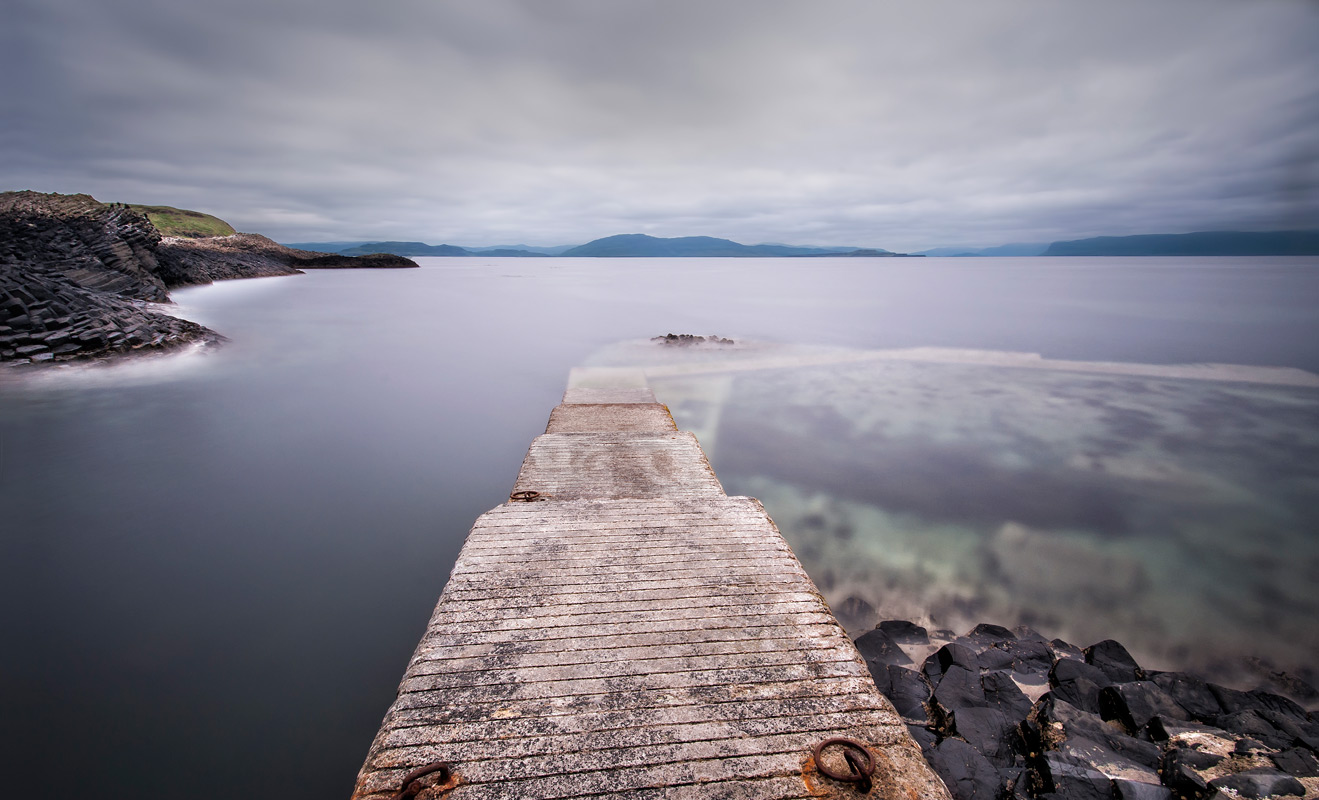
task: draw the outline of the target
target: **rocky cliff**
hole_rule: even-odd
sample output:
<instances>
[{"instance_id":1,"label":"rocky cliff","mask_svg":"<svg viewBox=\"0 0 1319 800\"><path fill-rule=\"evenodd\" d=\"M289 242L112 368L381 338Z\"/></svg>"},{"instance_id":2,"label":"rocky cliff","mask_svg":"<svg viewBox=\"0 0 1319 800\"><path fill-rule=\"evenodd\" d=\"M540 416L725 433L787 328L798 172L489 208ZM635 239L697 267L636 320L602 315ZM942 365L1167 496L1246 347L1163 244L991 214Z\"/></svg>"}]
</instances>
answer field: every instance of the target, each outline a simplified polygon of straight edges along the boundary
<instances>
[{"instance_id":1,"label":"rocky cliff","mask_svg":"<svg viewBox=\"0 0 1319 800\"><path fill-rule=\"evenodd\" d=\"M144 349L165 348L193 342L216 341L223 338L201 325L167 315L152 304L169 303L168 289L225 279L300 274L301 268L416 267L409 259L387 255L352 257L293 250L254 234L191 239L163 238L146 216L122 204L104 204L87 195L59 195L26 191L0 193L0 362L23 363L102 357Z\"/></svg>"}]
</instances>

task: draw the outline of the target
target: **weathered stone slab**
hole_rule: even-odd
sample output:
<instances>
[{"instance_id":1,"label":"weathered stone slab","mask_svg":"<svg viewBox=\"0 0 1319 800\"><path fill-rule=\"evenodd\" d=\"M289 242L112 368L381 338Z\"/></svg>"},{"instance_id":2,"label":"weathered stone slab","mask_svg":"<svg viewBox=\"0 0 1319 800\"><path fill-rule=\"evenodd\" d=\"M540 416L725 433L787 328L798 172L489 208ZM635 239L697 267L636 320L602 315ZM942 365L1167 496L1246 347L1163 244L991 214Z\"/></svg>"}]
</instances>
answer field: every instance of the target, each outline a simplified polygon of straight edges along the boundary
<instances>
[{"instance_id":1,"label":"weathered stone slab","mask_svg":"<svg viewBox=\"0 0 1319 800\"><path fill-rule=\"evenodd\" d=\"M569 388L565 393L562 400L562 404L614 404L637 403L651 404L657 401L651 389L647 388L582 388Z\"/></svg>"},{"instance_id":2,"label":"weathered stone slab","mask_svg":"<svg viewBox=\"0 0 1319 800\"><path fill-rule=\"evenodd\" d=\"M677 427L667 408L659 403L566 403L554 408L545 433L650 432L676 432Z\"/></svg>"},{"instance_id":3,"label":"weathered stone slab","mask_svg":"<svg viewBox=\"0 0 1319 800\"><path fill-rule=\"evenodd\" d=\"M723 496L723 490L693 435L686 431L666 434L545 434L535 439L525 459L514 488L514 493L535 492L541 497L557 500L635 498L714 498Z\"/></svg>"},{"instance_id":4,"label":"weathered stone slab","mask_svg":"<svg viewBox=\"0 0 1319 800\"><path fill-rule=\"evenodd\" d=\"M726 496L693 435L676 431L666 409L645 388L624 388L635 376L575 371L571 388L527 454L510 502L481 516L472 529L361 772L353 798L391 798L408 772L436 761L449 762L455 774L443 791L429 789L425 796L477 800L598 797L661 798L790 798L859 796L852 787L824 776L811 760L814 745L842 735L863 743L878 756L874 796L892 800L948 800L947 790L926 764L898 714L876 690L867 667L757 500ZM842 769L841 755L823 757Z\"/></svg>"}]
</instances>

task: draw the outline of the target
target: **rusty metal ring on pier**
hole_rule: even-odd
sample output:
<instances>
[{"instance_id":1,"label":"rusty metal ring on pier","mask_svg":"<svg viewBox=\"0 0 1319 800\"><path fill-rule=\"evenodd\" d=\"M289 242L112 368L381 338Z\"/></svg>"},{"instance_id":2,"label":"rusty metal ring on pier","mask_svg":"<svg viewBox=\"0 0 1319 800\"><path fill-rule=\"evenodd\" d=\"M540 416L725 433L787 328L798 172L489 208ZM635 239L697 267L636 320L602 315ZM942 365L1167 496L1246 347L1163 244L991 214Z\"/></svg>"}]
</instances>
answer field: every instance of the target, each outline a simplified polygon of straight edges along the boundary
<instances>
[{"instance_id":1,"label":"rusty metal ring on pier","mask_svg":"<svg viewBox=\"0 0 1319 800\"><path fill-rule=\"evenodd\" d=\"M452 770L448 762L436 762L414 770L406 775L402 781L400 790L390 800L404 800L417 794L424 788L417 783L419 779L435 772L441 773L438 783L446 783L452 778Z\"/></svg>"},{"instance_id":2,"label":"rusty metal ring on pier","mask_svg":"<svg viewBox=\"0 0 1319 800\"><path fill-rule=\"evenodd\" d=\"M541 498L541 493L534 490L522 490L511 493L509 497L511 501L516 501L529 502L537 500Z\"/></svg>"},{"instance_id":3,"label":"rusty metal ring on pier","mask_svg":"<svg viewBox=\"0 0 1319 800\"><path fill-rule=\"evenodd\" d=\"M876 768L876 759L867 747L852 739L841 737L825 739L814 748L813 756L817 769L826 776L840 781L868 784ZM853 771L845 773L835 771L824 764L820 756L825 748L836 744L845 748L845 759ZM865 759L860 763L852 755L852 750L858 753Z\"/></svg>"}]
</instances>

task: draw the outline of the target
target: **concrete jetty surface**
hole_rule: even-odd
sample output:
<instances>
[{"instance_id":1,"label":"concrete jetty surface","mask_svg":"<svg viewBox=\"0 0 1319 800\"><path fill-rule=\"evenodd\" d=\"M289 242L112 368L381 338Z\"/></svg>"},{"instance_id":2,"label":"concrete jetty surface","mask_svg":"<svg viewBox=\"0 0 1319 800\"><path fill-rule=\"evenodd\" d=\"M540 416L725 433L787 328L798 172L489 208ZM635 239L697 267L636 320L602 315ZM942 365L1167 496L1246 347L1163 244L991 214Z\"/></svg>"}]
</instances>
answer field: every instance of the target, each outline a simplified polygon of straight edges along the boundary
<instances>
[{"instance_id":1,"label":"concrete jetty surface","mask_svg":"<svg viewBox=\"0 0 1319 800\"><path fill-rule=\"evenodd\" d=\"M758 500L726 496L694 436L681 431L647 388L572 388L553 412L546 433L533 441L508 502L476 520L359 775L353 798L431 797L523 800L595 797L666 798L743 798L872 797L890 800L948 800L946 789L925 762L896 712L874 687L864 663ZM869 791L859 776L873 768Z\"/></svg>"}]
</instances>

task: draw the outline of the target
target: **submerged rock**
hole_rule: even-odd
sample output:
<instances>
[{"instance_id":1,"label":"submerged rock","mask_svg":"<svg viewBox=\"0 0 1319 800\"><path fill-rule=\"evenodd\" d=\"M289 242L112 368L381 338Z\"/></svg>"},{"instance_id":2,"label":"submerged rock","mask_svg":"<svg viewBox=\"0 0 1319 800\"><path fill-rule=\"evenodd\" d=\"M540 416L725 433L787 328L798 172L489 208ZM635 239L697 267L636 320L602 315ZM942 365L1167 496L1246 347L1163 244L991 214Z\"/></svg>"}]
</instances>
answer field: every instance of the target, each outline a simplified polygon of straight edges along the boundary
<instances>
[{"instance_id":1,"label":"submerged rock","mask_svg":"<svg viewBox=\"0 0 1319 800\"><path fill-rule=\"evenodd\" d=\"M722 346L735 344L734 340L712 335L708 337L689 334L677 334L669 333L662 336L653 337L651 341L657 342L665 346L677 346L686 347L702 345L711 345Z\"/></svg>"}]
</instances>

